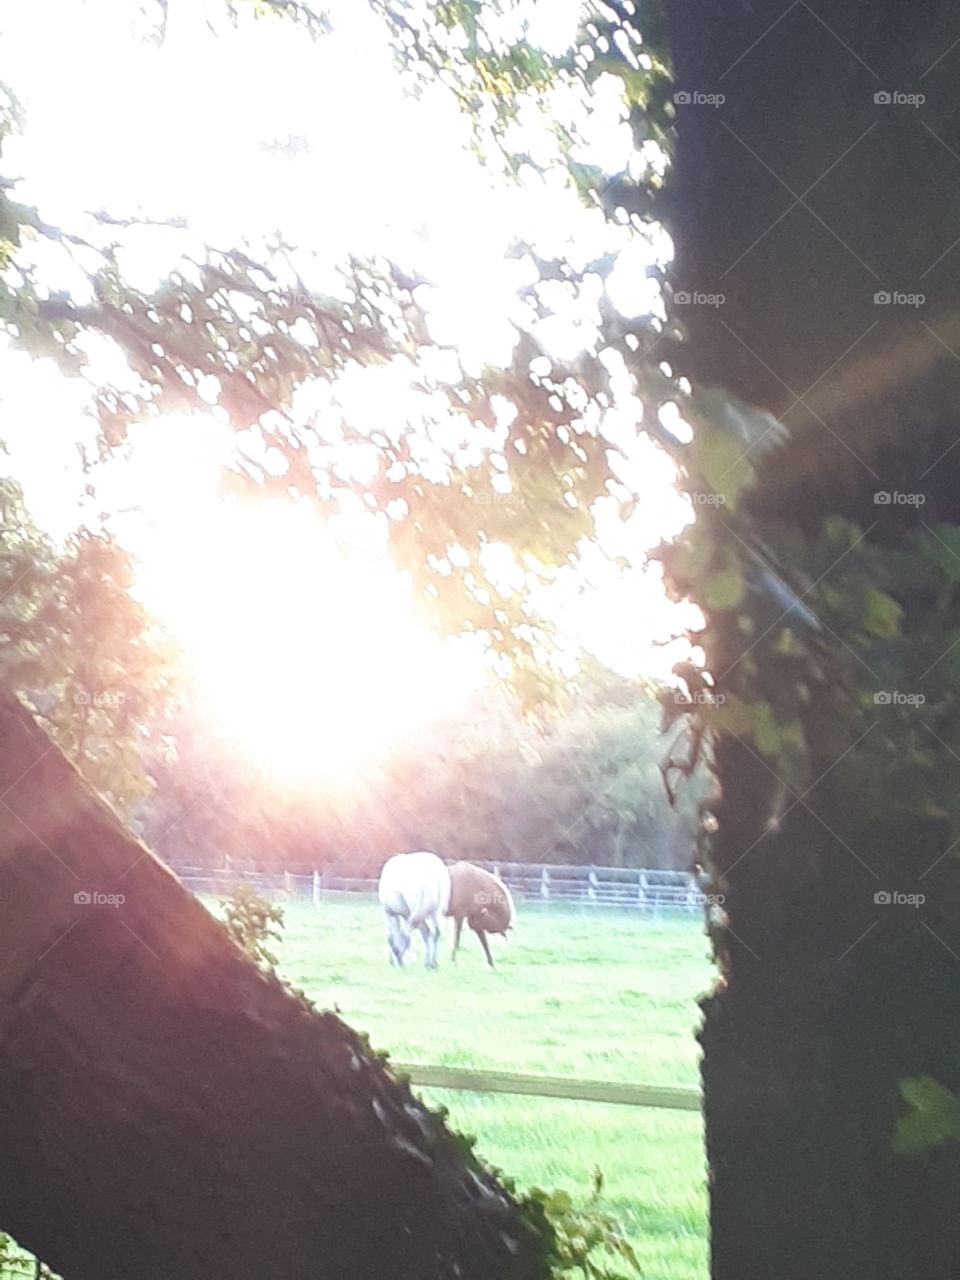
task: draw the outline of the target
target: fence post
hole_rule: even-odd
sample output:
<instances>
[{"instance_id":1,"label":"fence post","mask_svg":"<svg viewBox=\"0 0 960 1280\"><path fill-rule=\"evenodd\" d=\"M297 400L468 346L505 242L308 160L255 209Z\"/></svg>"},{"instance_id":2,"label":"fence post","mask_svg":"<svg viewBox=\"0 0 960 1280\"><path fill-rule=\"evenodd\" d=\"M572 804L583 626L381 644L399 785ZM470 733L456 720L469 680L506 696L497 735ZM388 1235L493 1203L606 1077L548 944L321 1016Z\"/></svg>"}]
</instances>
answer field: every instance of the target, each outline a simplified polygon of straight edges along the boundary
<instances>
[{"instance_id":1,"label":"fence post","mask_svg":"<svg viewBox=\"0 0 960 1280\"><path fill-rule=\"evenodd\" d=\"M314 868L312 883L312 898L314 907L318 907L321 901L322 883L320 873Z\"/></svg>"},{"instance_id":2,"label":"fence post","mask_svg":"<svg viewBox=\"0 0 960 1280\"><path fill-rule=\"evenodd\" d=\"M597 889L598 881L595 869L590 869L588 877L588 883L587 896L590 901L596 902L597 898Z\"/></svg>"},{"instance_id":3,"label":"fence post","mask_svg":"<svg viewBox=\"0 0 960 1280\"><path fill-rule=\"evenodd\" d=\"M291 874L289 871L285 870L283 874L283 891L285 896L289 901L293 896L293 882Z\"/></svg>"},{"instance_id":4,"label":"fence post","mask_svg":"<svg viewBox=\"0 0 960 1280\"><path fill-rule=\"evenodd\" d=\"M550 891L549 884L550 880L549 873L546 867L543 867L541 875L540 892L540 896L545 899L550 896Z\"/></svg>"}]
</instances>

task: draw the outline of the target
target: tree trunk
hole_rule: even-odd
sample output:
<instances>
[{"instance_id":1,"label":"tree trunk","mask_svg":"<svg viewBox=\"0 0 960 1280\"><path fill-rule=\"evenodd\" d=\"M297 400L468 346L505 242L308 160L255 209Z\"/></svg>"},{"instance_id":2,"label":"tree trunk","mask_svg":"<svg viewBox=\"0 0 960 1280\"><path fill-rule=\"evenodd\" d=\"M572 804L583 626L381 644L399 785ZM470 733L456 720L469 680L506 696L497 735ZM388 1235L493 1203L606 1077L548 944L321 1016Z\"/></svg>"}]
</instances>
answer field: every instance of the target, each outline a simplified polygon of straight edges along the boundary
<instances>
[{"instance_id":1,"label":"tree trunk","mask_svg":"<svg viewBox=\"0 0 960 1280\"><path fill-rule=\"evenodd\" d=\"M956 1280L960 1275L960 1161L956 1144L910 1159L893 1154L901 1077L929 1075L955 1092L960 1086L960 927L956 805L950 786L956 678L949 640L915 667L915 682L885 688L928 688L926 723L904 718L902 736L858 737L866 712L837 673L874 660L882 648L864 628L845 624L835 556L816 561L828 517L839 516L859 535L855 554L874 567L880 590L906 599L913 585L895 570L923 526L960 525L960 450L955 449L960 398L960 251L956 246L960 183L960 103L954 88L960 16L954 6L839 1L825 9L763 0L668 0L666 7L680 105L669 214L676 247L674 286L692 296L672 308L689 340L672 352L673 367L699 387L719 386L779 417L791 431L787 444L762 458L752 452L758 486L720 516L742 538L748 526L807 568L815 599L830 601L820 582L836 586L832 627L807 645L826 677L805 687L798 714L809 750L811 791L788 784L767 750L721 729L714 759L722 796L711 854L726 894L722 983L705 1004L703 1076L711 1200L713 1280ZM726 697L776 706L787 681L760 656L766 630L741 626L756 593L741 606L706 610L708 663ZM935 585L889 642L884 661L910 671L909 635L920 650L927 623L940 629L953 596ZM884 788L891 807L919 795L918 778L940 797L927 818L883 820ZM924 910L875 903L876 893L924 891ZM921 490L923 504L887 510L875 494ZM924 93L925 105L874 99ZM883 301L896 290L914 302Z\"/></svg>"},{"instance_id":2,"label":"tree trunk","mask_svg":"<svg viewBox=\"0 0 960 1280\"><path fill-rule=\"evenodd\" d=\"M70 1280L239 1280L386 1277L398 1280L548 1276L540 1227L474 1160L463 1143L388 1073L361 1037L254 967L206 911L93 794L22 707L8 697L0 699L0 904L4 917L0 965L0 1227ZM89 898L95 895L123 895L119 906Z\"/></svg>"},{"instance_id":3,"label":"tree trunk","mask_svg":"<svg viewBox=\"0 0 960 1280\"><path fill-rule=\"evenodd\" d=\"M893 1145L901 1078L929 1075L955 1090L960 1084L960 1031L956 926L942 907L950 880L956 894L956 869L922 883L928 898L924 909L875 903L875 893L900 884L917 885L918 872L941 858L947 845L942 828L852 828L838 820L830 832L821 823L828 803L783 825L779 839L760 843L757 868L729 871L727 885L732 914L726 985L705 1002L703 1077L711 1198L712 1275L725 1280L777 1276L779 1280L895 1280L906 1275L955 1280L960 1273L960 1151L948 1146L920 1159L896 1155ZM748 847L743 824L730 823L717 852ZM879 878L846 850L868 857ZM740 769L757 766L740 755Z\"/></svg>"}]
</instances>

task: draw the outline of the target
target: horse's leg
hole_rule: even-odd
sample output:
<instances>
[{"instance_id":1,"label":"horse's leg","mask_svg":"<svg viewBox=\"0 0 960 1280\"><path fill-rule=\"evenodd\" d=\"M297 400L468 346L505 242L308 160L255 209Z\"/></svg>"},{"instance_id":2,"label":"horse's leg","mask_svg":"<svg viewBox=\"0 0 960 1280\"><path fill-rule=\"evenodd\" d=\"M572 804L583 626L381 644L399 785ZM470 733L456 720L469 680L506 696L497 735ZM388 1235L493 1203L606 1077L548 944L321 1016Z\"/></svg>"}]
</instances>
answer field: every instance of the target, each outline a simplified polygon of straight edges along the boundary
<instances>
[{"instance_id":1,"label":"horse's leg","mask_svg":"<svg viewBox=\"0 0 960 1280\"><path fill-rule=\"evenodd\" d=\"M490 967L496 967L489 948L485 932L481 929L474 929L480 941Z\"/></svg>"},{"instance_id":2,"label":"horse's leg","mask_svg":"<svg viewBox=\"0 0 960 1280\"><path fill-rule=\"evenodd\" d=\"M441 931L438 914L434 914L425 920L425 926L429 939L428 949L430 956L430 962L428 967L434 970L438 968L439 950Z\"/></svg>"},{"instance_id":3,"label":"horse's leg","mask_svg":"<svg viewBox=\"0 0 960 1280\"><path fill-rule=\"evenodd\" d=\"M436 961L433 953L432 940L428 920L424 919L418 927L418 929L423 939L425 955L425 965L428 970L436 967Z\"/></svg>"},{"instance_id":4,"label":"horse's leg","mask_svg":"<svg viewBox=\"0 0 960 1280\"><path fill-rule=\"evenodd\" d=\"M455 961L460 944L463 923L463 917L457 916L455 919L455 938L452 957Z\"/></svg>"},{"instance_id":5,"label":"horse's leg","mask_svg":"<svg viewBox=\"0 0 960 1280\"><path fill-rule=\"evenodd\" d=\"M404 925L400 917L396 915L391 915L388 920L388 938L391 955L391 963L398 967L403 967L406 948L404 944L406 940Z\"/></svg>"}]
</instances>

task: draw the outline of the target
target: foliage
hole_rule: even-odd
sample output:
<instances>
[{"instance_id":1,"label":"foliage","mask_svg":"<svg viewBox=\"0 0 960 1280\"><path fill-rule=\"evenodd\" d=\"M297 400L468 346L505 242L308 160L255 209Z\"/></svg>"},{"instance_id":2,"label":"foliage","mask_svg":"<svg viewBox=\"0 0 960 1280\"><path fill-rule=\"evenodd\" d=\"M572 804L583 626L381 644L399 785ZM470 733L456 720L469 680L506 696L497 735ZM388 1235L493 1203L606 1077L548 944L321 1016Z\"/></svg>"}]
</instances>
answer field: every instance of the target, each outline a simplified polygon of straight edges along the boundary
<instances>
[{"instance_id":1,"label":"foliage","mask_svg":"<svg viewBox=\"0 0 960 1280\"><path fill-rule=\"evenodd\" d=\"M11 1237L0 1233L0 1276L5 1280L58 1280L56 1273L32 1255L19 1247Z\"/></svg>"},{"instance_id":2,"label":"foliage","mask_svg":"<svg viewBox=\"0 0 960 1280\"><path fill-rule=\"evenodd\" d=\"M151 787L141 757L148 725L156 725L170 706L176 659L173 647L153 618L129 593L133 577L132 559L110 536L81 528L59 549L37 529L25 507L21 488L10 479L0 482L0 682L23 697L57 744L91 783L126 817Z\"/></svg>"},{"instance_id":3,"label":"foliage","mask_svg":"<svg viewBox=\"0 0 960 1280\"><path fill-rule=\"evenodd\" d=\"M147 726L157 727L172 707L177 663L176 649L154 618L129 594L133 581L133 560L109 535L81 529L70 538L58 565L49 617L62 639L61 659L67 675L62 695L46 716L58 743L93 785L109 797L121 813L129 815L151 786L144 771L143 752Z\"/></svg>"},{"instance_id":4,"label":"foliage","mask_svg":"<svg viewBox=\"0 0 960 1280\"><path fill-rule=\"evenodd\" d=\"M261 894L247 882L241 880L221 903L228 932L253 961L264 968L273 968L277 963L277 957L267 948L270 940L281 941L284 918L284 910Z\"/></svg>"},{"instance_id":5,"label":"foliage","mask_svg":"<svg viewBox=\"0 0 960 1280\"><path fill-rule=\"evenodd\" d=\"M51 654L59 632L48 623L47 608L52 597L57 558L53 544L34 524L24 506L22 490L12 479L0 480L0 631L3 643L0 653L0 677L7 686L15 689L42 688L63 676Z\"/></svg>"},{"instance_id":6,"label":"foliage","mask_svg":"<svg viewBox=\"0 0 960 1280\"><path fill-rule=\"evenodd\" d=\"M913 1155L933 1149L947 1142L960 1140L960 1098L928 1076L904 1080L899 1081L901 1095L911 1109L899 1118L893 1148L900 1154Z\"/></svg>"},{"instance_id":7,"label":"foliage","mask_svg":"<svg viewBox=\"0 0 960 1280\"><path fill-rule=\"evenodd\" d=\"M0 1268L7 1268L16 1258L16 1248L14 1243L10 1237L0 1233Z\"/></svg>"},{"instance_id":8,"label":"foliage","mask_svg":"<svg viewBox=\"0 0 960 1280\"><path fill-rule=\"evenodd\" d=\"M151 765L156 788L138 813L146 837L162 856L220 866L225 855L267 868L308 871L335 863L360 875L377 873L376 850L429 847L456 859L687 868L696 838L697 804L704 789L701 775L683 787L674 810L665 795L659 768L658 702L650 688L597 667L583 671L551 723L539 729L524 719L515 699L483 692L459 715L435 724L428 735L369 766L347 786L322 787L313 783L280 783L194 718L195 700L189 697L169 728L177 743L177 756Z\"/></svg>"},{"instance_id":9,"label":"foliage","mask_svg":"<svg viewBox=\"0 0 960 1280\"><path fill-rule=\"evenodd\" d=\"M0 323L15 346L53 360L64 373L91 375L90 341L111 347L129 374L95 390L93 401L105 453L123 444L130 423L172 411L227 419L238 432L231 491L260 498L305 495L322 513L335 514L346 491L358 491L368 509L386 517L392 552L409 573L430 619L451 630L476 633L512 673L524 710L547 707L556 692L548 671L552 629L530 606L530 585L551 580L593 530L593 505L600 496L626 492L610 467L615 448L604 432L604 416L621 396L601 355L619 354L630 368L637 348L663 337L659 321L644 315L626 325L601 294L599 343L570 362L548 355L533 330L558 309L553 294L587 298L609 277L625 238L610 240L614 251L577 267L518 242L508 252L530 261L539 279L521 294L527 317L506 367L468 372L456 358L441 380L419 367L430 340L414 274L387 260L343 262L336 287L321 295L307 286L313 259L278 235L261 243L197 251L185 219L157 223L116 210L90 217L81 229L55 227L38 210L13 200L13 184L0 188L0 226L6 242L6 268L0 275ZM504 107L503 126L531 106L542 107L557 149L543 171L567 172L566 185L616 216L660 182L656 164L612 181L572 157L583 150L576 125L585 103L561 109L551 86L592 88L611 75L627 93L629 126L650 142L663 109L666 77L649 28L643 39L627 14L605 9L570 53L555 57L512 35L516 15L506 6L465 3L386 14L412 37L405 47L447 58L447 84L473 76L481 96ZM423 418L380 433L305 418L293 408L297 390L309 383L334 379L348 366L387 363L406 370L424 394ZM113 759L130 775L120 736L106 752L111 725L91 699L72 717L60 706L53 727L102 788ZM164 281L152 292L133 287L120 270L127 242L154 234L168 262ZM489 580L483 553L496 544L510 547L524 584L514 589ZM377 474L367 484L349 480L351 456L376 450ZM609 824L637 823L628 795L607 803ZM116 553L83 540L74 549L80 576L86 561ZM144 794L143 785L109 793L128 812ZM460 438L441 447L434 427L460 423ZM91 637L88 652L71 655L88 667L99 660L103 645ZM20 128L20 112L11 96L4 129ZM107 670L87 682L110 690L115 672ZM272 6L310 23L303 5ZM123 588L112 568L102 585ZM512 410L508 426L498 408L505 400ZM135 681L139 701L146 697L147 681Z\"/></svg>"},{"instance_id":10,"label":"foliage","mask_svg":"<svg viewBox=\"0 0 960 1280\"><path fill-rule=\"evenodd\" d=\"M652 171L641 185L627 172L609 175L584 160L585 133L596 105L591 96L604 81L619 82L624 108L638 154L647 140L669 150L672 124L667 105L668 85L659 15L654 5L645 6L642 35L635 5L614 3L585 6L586 19L571 47L560 51L537 45L531 35L533 12L526 5L502 0L456 0L436 6L412 6L389 0L373 0L373 7L383 13L395 37L400 61L417 88L437 77L450 89L473 125L478 148L488 161L494 147L509 174L544 164L517 148L514 127L540 117L546 134L554 136L555 161L563 165L587 202L634 215L651 212L651 193L660 183Z\"/></svg>"},{"instance_id":11,"label":"foliage","mask_svg":"<svg viewBox=\"0 0 960 1280\"><path fill-rule=\"evenodd\" d=\"M390 261L342 263L334 292L322 295L305 284L313 259L278 237L252 247L196 251L182 221L162 225L165 247L182 232L183 255L170 260L163 284L150 292L130 286L118 262L128 232L150 230L151 221L98 215L83 235L54 226L0 188L0 227L7 266L0 274L0 326L13 344L36 358L48 357L67 375L93 374L87 352L91 338L111 348L127 367L117 384L97 386L93 398L104 453L124 443L130 424L167 413L210 415L231 423L239 435L231 491L258 498L304 496L324 515L337 514L344 493L358 490L368 508L386 517L393 551L412 574L423 604L459 631L479 632L503 658L531 678L551 629L522 607L526 593L492 584L479 561L490 543L508 542L527 575L547 582L592 528L591 503L605 491L610 474L604 442L572 401L565 368L534 376L529 364L544 352L529 334L521 335L510 367L478 376L460 368L442 382L418 368L418 356L428 343L425 313L412 294L417 285ZM350 365L388 364L404 371L423 393L423 418L376 433L304 418L292 408L296 392L307 383L334 379ZM378 474L360 486L350 478L353 457L368 456L374 446ZM509 397L517 412L504 440L494 407L497 397ZM459 438L437 445L437 423L459 425ZM506 489L513 501L492 503L483 500ZM32 263L36 249L43 249L44 273ZM60 287L55 264L72 287Z\"/></svg>"},{"instance_id":12,"label":"foliage","mask_svg":"<svg viewBox=\"0 0 960 1280\"><path fill-rule=\"evenodd\" d=\"M641 1271L636 1255L616 1217L600 1209L599 1202L603 1184L601 1169L595 1168L592 1190L583 1207L577 1208L570 1194L562 1190L546 1192L536 1187L529 1192L529 1199L542 1206L556 1236L554 1273L558 1278L579 1273L588 1280L628 1280L625 1272L600 1260L605 1254L621 1261L635 1275Z\"/></svg>"},{"instance_id":13,"label":"foliage","mask_svg":"<svg viewBox=\"0 0 960 1280\"><path fill-rule=\"evenodd\" d=\"M830 401L818 387L819 416L811 408L804 432L790 432L770 409L749 397L784 371L765 367L734 324L705 308L672 306L666 320L601 313L599 347L619 355L645 408L641 428L668 452L698 517L679 538L657 551L672 598L699 605L705 626L689 638L703 650L703 662L681 672L692 697L683 705L668 692L664 707L667 725L686 728L686 750L671 753L666 779L698 770L708 748L723 777L704 857L745 876L744 851L776 835L784 818L810 814L798 800L824 779L817 810L842 842L885 822L913 822L918 835L942 823L942 848L954 847L960 828L960 728L956 512L951 388L922 451L926 477L938 466L944 472L912 506L880 505L878 476L909 477L916 472L915 410L907 397L899 417L856 411L853 374ZM660 9L646 7L639 32L633 3L598 4L569 51L538 58L510 39L510 21L521 22L521 5L459 4L428 12L382 3L397 35L398 54L416 79L430 69L453 82L460 100L479 122L478 146L506 155L513 172L536 167L509 130L525 100L536 97L555 123L562 119L561 91L577 80L596 91L606 73L620 79L622 114L629 122L635 151L623 174L605 172L562 145L540 167L558 166L614 223L644 234L644 222L661 210L688 235L691 212L663 202L653 154L672 152ZM733 391L675 376L700 362L719 378L705 343L740 345L743 364L718 365ZM714 125L706 112L684 116L685 137L703 146ZM945 910L955 856L935 868ZM817 882L827 869L795 865L786 875ZM825 361L811 360L809 382L845 351L845 341ZM667 428L661 411L667 403L691 434ZM681 319L688 316L701 346L684 345ZM851 922L839 912L830 925L844 938ZM752 295L745 307L755 315L789 310L760 307ZM783 386L803 383L799 374L774 388L785 405ZM790 929L779 929L780 946L795 945ZM842 427L826 410L843 406ZM782 335L801 354L789 324ZM813 435L830 454L828 469ZM749 926L741 953L750 959Z\"/></svg>"}]
</instances>

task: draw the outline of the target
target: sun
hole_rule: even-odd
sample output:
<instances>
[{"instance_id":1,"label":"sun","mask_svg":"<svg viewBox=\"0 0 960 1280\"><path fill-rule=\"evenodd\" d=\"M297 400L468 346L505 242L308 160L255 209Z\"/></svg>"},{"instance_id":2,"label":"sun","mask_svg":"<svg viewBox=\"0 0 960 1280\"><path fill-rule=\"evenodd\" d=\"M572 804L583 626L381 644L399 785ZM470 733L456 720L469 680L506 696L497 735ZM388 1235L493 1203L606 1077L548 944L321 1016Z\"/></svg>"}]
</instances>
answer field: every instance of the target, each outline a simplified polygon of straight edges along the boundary
<instances>
[{"instance_id":1,"label":"sun","mask_svg":"<svg viewBox=\"0 0 960 1280\"><path fill-rule=\"evenodd\" d=\"M168 530L140 552L139 593L178 638L192 675L218 728L261 768L288 782L343 783L397 744L418 734L433 718L460 710L482 677L482 668L460 647L431 633L418 617L405 580L389 560L340 543L310 509L277 503L233 504L219 502Z\"/></svg>"}]
</instances>

